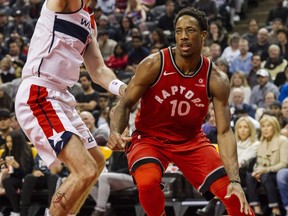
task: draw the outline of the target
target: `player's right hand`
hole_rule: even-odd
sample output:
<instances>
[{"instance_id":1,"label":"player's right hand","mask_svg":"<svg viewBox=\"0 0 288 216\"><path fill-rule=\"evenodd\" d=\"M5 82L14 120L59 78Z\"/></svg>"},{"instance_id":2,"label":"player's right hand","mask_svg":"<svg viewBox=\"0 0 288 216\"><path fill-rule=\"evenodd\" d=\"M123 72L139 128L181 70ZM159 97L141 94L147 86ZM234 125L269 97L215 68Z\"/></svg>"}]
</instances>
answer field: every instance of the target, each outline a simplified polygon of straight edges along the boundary
<instances>
[{"instance_id":1,"label":"player's right hand","mask_svg":"<svg viewBox=\"0 0 288 216\"><path fill-rule=\"evenodd\" d=\"M108 141L107 146L108 147L112 150L117 151L124 151L125 149L126 143L131 141L132 139L132 137L121 135L119 133L111 131Z\"/></svg>"}]
</instances>

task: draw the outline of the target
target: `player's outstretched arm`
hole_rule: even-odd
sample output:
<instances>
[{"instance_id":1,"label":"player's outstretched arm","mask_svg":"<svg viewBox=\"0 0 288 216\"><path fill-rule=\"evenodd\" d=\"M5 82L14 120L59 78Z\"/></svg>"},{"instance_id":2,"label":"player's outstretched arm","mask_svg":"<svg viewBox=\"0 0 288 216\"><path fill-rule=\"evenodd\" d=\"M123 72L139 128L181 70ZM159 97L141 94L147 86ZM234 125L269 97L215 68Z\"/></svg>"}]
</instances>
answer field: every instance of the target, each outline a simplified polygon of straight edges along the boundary
<instances>
[{"instance_id":1,"label":"player's outstretched arm","mask_svg":"<svg viewBox=\"0 0 288 216\"><path fill-rule=\"evenodd\" d=\"M126 84L118 80L115 74L111 69L106 66L101 53L99 47L98 43L96 39L96 33L95 35L87 48L84 54L84 62L85 66L91 77L93 81L112 93L123 96L126 88ZM112 82L114 79L114 85Z\"/></svg>"},{"instance_id":2,"label":"player's outstretched arm","mask_svg":"<svg viewBox=\"0 0 288 216\"><path fill-rule=\"evenodd\" d=\"M129 117L132 108L145 93L146 91L155 80L157 77L160 70L160 54L158 53L149 56L140 63L137 68L134 76L129 83L124 96L120 100L115 109L114 118L110 122L110 134L107 146L113 150L120 150L124 148L126 142L121 135L127 126L128 125Z\"/></svg>"},{"instance_id":3,"label":"player's outstretched arm","mask_svg":"<svg viewBox=\"0 0 288 216\"><path fill-rule=\"evenodd\" d=\"M246 199L245 194L241 186L240 182L238 161L237 154L237 147L236 143L235 136L230 126L231 115L228 100L230 92L229 81L227 75L214 66L211 72L209 89L212 97L213 105L215 114L217 130L217 137L219 148L219 152L225 169L230 180L230 183L227 190L227 194L225 198L229 199L231 195L234 194L238 197L241 205L240 211L246 214L252 214L251 209Z\"/></svg>"}]
</instances>

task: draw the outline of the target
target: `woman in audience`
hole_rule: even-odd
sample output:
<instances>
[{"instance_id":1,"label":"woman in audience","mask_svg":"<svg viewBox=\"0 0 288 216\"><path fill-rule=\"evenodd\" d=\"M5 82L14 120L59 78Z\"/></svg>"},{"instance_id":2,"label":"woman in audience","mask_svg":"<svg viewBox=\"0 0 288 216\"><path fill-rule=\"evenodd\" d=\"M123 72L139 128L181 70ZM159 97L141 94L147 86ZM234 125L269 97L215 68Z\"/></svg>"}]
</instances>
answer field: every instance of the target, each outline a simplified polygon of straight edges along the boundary
<instances>
[{"instance_id":1,"label":"woman in audience","mask_svg":"<svg viewBox=\"0 0 288 216\"><path fill-rule=\"evenodd\" d=\"M144 8L141 4L140 0L128 0L127 3L127 7L125 11L124 16L127 16L131 18L133 22L134 25L138 26L146 21L146 12Z\"/></svg>"},{"instance_id":2,"label":"woman in audience","mask_svg":"<svg viewBox=\"0 0 288 216\"><path fill-rule=\"evenodd\" d=\"M244 103L249 104L250 100L251 93L251 89L247 82L246 76L241 72L235 72L231 77L230 82L230 86L231 88L230 93L232 93L233 88L242 88L244 93ZM231 103L232 99L230 94L229 102Z\"/></svg>"},{"instance_id":3,"label":"woman in audience","mask_svg":"<svg viewBox=\"0 0 288 216\"><path fill-rule=\"evenodd\" d=\"M127 66L128 56L127 54L125 45L122 43L117 43L117 44L114 49L113 55L110 56L105 62L107 66L111 68L114 72L123 72L123 71L126 67Z\"/></svg>"},{"instance_id":4,"label":"woman in audience","mask_svg":"<svg viewBox=\"0 0 288 216\"><path fill-rule=\"evenodd\" d=\"M235 133L237 145L237 149L239 168L240 177L241 179L242 185L246 186L246 174L249 169L250 169L254 159L256 158L259 142L257 139L257 133L255 127L247 115L239 118L236 122L235 129Z\"/></svg>"},{"instance_id":5,"label":"woman in audience","mask_svg":"<svg viewBox=\"0 0 288 216\"><path fill-rule=\"evenodd\" d=\"M3 180L3 186L5 190L6 195L11 203L12 209L11 216L20 216L20 209L19 205L20 205L19 197L17 191L22 188L23 179L26 175L32 172L33 166L33 158L31 149L27 143L23 134L20 130L16 130L10 132L6 139L6 144L5 149L2 155L2 158L5 162L10 174L11 175Z\"/></svg>"},{"instance_id":6,"label":"woman in audience","mask_svg":"<svg viewBox=\"0 0 288 216\"><path fill-rule=\"evenodd\" d=\"M256 164L254 168L252 173L247 173L247 185L248 199L250 203L251 207L253 207L256 215L262 215L263 213L260 202L258 190L258 186L263 186L267 197L268 203L268 207L271 208L272 214L274 216L281 215L280 208L280 197L279 192L277 188L276 177L277 173L279 170L288 166L288 141L286 137L280 135L280 126L278 121L276 117L267 115L264 115L260 121L260 128L261 132L260 143L258 147L257 155L256 160Z\"/></svg>"},{"instance_id":7,"label":"woman in audience","mask_svg":"<svg viewBox=\"0 0 288 216\"><path fill-rule=\"evenodd\" d=\"M206 46L210 46L211 44L216 43L220 45L221 46L221 50L224 50L228 45L228 35L226 31L220 23L214 21L209 24L209 29L206 41Z\"/></svg>"}]
</instances>

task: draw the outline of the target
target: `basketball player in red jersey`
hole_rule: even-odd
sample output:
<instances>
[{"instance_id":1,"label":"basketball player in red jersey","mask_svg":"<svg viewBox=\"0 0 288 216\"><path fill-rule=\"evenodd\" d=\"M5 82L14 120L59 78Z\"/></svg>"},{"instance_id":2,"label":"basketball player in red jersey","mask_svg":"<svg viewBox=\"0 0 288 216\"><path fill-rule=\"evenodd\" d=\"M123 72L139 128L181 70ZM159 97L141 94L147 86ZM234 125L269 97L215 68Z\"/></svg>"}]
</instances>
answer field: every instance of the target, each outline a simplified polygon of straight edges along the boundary
<instances>
[{"instance_id":1,"label":"basketball player in red jersey","mask_svg":"<svg viewBox=\"0 0 288 216\"><path fill-rule=\"evenodd\" d=\"M105 160L89 130L75 109L76 102L74 96L67 90L79 80L80 66L83 62L93 81L116 95L123 95L126 87L124 83L117 79L113 71L106 67L100 52L96 38L96 28L92 10L88 9L87 5L90 1L80 0L46 0L44 3L31 40L27 61L22 72L22 82L17 93L15 104L15 111L20 125L36 148L41 157L49 168L63 161L68 167L71 173L66 180L55 193L51 201L50 214L47 210L46 215L60 216L77 214L105 165Z\"/></svg>"},{"instance_id":2,"label":"basketball player in red jersey","mask_svg":"<svg viewBox=\"0 0 288 216\"><path fill-rule=\"evenodd\" d=\"M128 85L126 93L121 99L115 110L115 115L111 122L111 132L107 146L115 150L122 150L125 146L130 170L136 182L139 192L139 197L141 204L148 216L161 216L165 215L164 207L165 199L160 186L162 175L170 162L175 163L180 169L189 182L209 200L215 195L221 199L227 208L228 214L233 216L244 215L254 215L245 197L239 178L235 138L230 126L230 112L228 103L229 91L229 82L227 76L207 58L201 55L201 49L207 33L207 21L204 13L192 7L181 9L175 19L175 31L176 47L169 47L149 56L139 64L134 77ZM207 113L210 100L214 106L218 134L219 154L201 130L201 126ZM130 138L121 135L128 123L130 110L141 97L141 104L140 109L135 121L136 129L132 135L131 145L124 146Z\"/></svg>"}]
</instances>

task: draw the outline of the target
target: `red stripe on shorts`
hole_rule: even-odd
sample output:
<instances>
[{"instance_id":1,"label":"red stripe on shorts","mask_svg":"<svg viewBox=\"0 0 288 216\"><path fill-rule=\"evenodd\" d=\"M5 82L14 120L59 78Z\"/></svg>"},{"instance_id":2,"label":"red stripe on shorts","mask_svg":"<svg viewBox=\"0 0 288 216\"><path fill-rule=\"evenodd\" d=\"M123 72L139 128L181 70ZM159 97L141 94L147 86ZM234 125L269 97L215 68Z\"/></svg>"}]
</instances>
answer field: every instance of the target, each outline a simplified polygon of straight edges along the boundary
<instances>
[{"instance_id":1,"label":"red stripe on shorts","mask_svg":"<svg viewBox=\"0 0 288 216\"><path fill-rule=\"evenodd\" d=\"M58 133L64 131L65 129L62 123L57 115L55 110L50 102L46 100L48 93L45 87L38 86L36 85L32 85L30 89L30 94L27 103L30 107L33 113L33 114L37 119L40 126L48 139L50 137L53 135L53 129Z\"/></svg>"}]
</instances>

